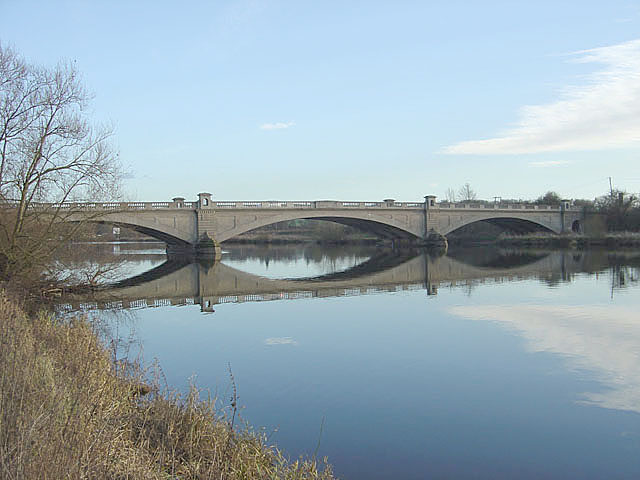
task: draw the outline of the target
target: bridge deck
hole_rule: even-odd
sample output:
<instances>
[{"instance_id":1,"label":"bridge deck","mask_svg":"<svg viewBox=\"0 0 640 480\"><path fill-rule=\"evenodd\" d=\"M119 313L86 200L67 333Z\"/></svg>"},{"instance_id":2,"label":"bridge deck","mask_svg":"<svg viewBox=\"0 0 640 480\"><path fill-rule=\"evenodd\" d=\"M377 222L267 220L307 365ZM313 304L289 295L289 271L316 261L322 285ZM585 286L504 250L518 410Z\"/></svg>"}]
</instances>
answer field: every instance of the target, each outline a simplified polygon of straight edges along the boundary
<instances>
[{"instance_id":1,"label":"bridge deck","mask_svg":"<svg viewBox=\"0 0 640 480\"><path fill-rule=\"evenodd\" d=\"M257 228L274 223L303 219L318 219L344 224L372 232L384 239L443 244L443 238L452 232L474 222L489 221L516 232L543 230L558 233L580 230L583 219L582 211L565 200L559 206L516 203L472 201L466 202L436 202L434 196L426 196L424 202L401 202L391 199L380 201L350 201L316 200L285 201L271 200L214 201L209 193L200 193L196 202L187 202L181 196L166 202L77 202L32 204L32 208L41 209L50 215L56 216L58 221L90 221L123 225L159 239L176 248L194 250L198 252L215 252L220 243ZM13 204L9 202L2 206L10 208Z\"/></svg>"}]
</instances>

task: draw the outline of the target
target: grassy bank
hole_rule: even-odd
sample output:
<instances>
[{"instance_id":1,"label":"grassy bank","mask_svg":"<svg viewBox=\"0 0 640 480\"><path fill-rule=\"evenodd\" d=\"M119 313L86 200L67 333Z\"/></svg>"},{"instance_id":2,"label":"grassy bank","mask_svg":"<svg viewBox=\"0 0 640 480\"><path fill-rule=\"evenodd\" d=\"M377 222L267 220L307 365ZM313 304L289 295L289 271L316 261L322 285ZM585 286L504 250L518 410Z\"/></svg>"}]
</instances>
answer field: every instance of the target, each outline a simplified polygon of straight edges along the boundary
<instances>
[{"instance_id":1,"label":"grassy bank","mask_svg":"<svg viewBox=\"0 0 640 480\"><path fill-rule=\"evenodd\" d=\"M141 378L134 369L114 366L109 354L86 321L80 318L62 322L46 314L28 316L0 290L0 478L13 479L33 478L187 479L332 479L330 468L323 464L321 468L312 460L288 462L276 448L267 445L262 437L246 429L237 430L231 420L233 409L226 416L217 410L212 400L201 400L195 388L185 398L174 392L162 392L155 387L148 395L140 396Z\"/></svg>"},{"instance_id":2,"label":"grassy bank","mask_svg":"<svg viewBox=\"0 0 640 480\"><path fill-rule=\"evenodd\" d=\"M538 248L542 247L547 248L579 248L596 247L619 248L640 248L640 233L624 232L616 232L592 236L575 234L561 235L546 234L542 233L523 235L503 235L498 238L497 242L500 246L517 247L527 248L532 247Z\"/></svg>"}]
</instances>

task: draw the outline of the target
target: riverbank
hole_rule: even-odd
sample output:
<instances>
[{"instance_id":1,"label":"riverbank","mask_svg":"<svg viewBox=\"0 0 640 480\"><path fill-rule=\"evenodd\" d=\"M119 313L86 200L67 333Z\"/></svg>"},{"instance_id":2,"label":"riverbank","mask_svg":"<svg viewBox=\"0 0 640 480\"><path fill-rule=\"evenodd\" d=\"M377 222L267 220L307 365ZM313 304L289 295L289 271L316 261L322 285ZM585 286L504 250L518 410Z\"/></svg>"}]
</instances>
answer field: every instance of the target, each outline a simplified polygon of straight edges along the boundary
<instances>
[{"instance_id":1,"label":"riverbank","mask_svg":"<svg viewBox=\"0 0 640 480\"><path fill-rule=\"evenodd\" d=\"M640 233L621 232L594 236L575 234L561 235L542 233L536 233L521 235L502 234L498 236L490 236L482 235L474 236L452 237L448 239L449 245L462 247L477 246L487 247L492 246L526 248L586 248L595 247L618 248L640 248ZM313 244L330 246L341 245L383 245L392 243L381 239L352 237L337 239L315 239L305 235L256 234L227 241L225 244L234 245L309 245Z\"/></svg>"},{"instance_id":2,"label":"riverbank","mask_svg":"<svg viewBox=\"0 0 640 480\"><path fill-rule=\"evenodd\" d=\"M640 248L640 233L628 232L613 232L600 235L592 236L576 234L562 235L557 235L540 233L525 235L501 235L496 242L501 247L537 248L541 247L550 248L575 248L580 249L592 247L623 248Z\"/></svg>"},{"instance_id":3,"label":"riverbank","mask_svg":"<svg viewBox=\"0 0 640 480\"><path fill-rule=\"evenodd\" d=\"M289 461L260 435L240 425L235 398L223 406L210 399L201 400L195 388L186 396L153 385L147 395L146 379L138 366L125 362L114 363L89 323L80 316L60 321L47 314L27 315L21 307L0 290L0 467L3 478L70 478L189 479L204 478L333 479L331 468L324 462L320 465L313 460Z\"/></svg>"},{"instance_id":4,"label":"riverbank","mask_svg":"<svg viewBox=\"0 0 640 480\"><path fill-rule=\"evenodd\" d=\"M376 245L384 241L372 234L366 232L352 231L345 231L345 228L332 230L330 229L318 229L314 230L299 228L290 228L286 230L257 229L254 231L248 232L233 238L226 241L225 244L263 244L284 245L289 244L293 245L300 244L339 245L349 244L352 245Z\"/></svg>"},{"instance_id":5,"label":"riverbank","mask_svg":"<svg viewBox=\"0 0 640 480\"><path fill-rule=\"evenodd\" d=\"M282 236L274 235L272 236L257 236L254 238L236 238L225 241L222 245L324 245L328 246L341 245L374 245L383 244L385 241L378 239L350 239L350 238L330 240L309 238L296 236Z\"/></svg>"}]
</instances>

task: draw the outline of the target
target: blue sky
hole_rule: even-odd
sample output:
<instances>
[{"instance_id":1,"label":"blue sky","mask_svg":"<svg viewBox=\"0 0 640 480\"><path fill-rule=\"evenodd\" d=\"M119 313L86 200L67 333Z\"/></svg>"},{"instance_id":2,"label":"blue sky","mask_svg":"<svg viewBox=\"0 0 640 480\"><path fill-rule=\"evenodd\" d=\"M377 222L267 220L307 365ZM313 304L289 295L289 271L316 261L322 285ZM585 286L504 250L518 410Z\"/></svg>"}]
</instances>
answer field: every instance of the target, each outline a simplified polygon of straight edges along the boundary
<instances>
[{"instance_id":1,"label":"blue sky","mask_svg":"<svg viewBox=\"0 0 640 480\"><path fill-rule=\"evenodd\" d=\"M419 200L428 193L443 197L446 190L469 182L481 197L534 198L552 189L569 198L591 198L606 192L610 175L616 187L640 193L640 1L433 2L231 1L201 2L125 2L0 0L0 42L14 47L33 63L52 65L61 59L74 61L95 98L93 105L95 119L115 124L114 141L133 175L125 187L130 200L165 200L177 195L191 199L203 190L222 200L284 199Z\"/></svg>"}]
</instances>

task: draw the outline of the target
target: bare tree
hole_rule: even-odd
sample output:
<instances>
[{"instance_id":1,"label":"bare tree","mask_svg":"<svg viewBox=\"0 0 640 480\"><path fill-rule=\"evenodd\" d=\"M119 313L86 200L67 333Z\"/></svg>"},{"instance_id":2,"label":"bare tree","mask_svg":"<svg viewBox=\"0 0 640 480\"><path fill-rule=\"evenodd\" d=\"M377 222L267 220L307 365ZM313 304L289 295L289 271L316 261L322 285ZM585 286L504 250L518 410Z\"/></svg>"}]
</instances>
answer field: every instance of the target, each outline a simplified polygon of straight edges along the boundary
<instances>
[{"instance_id":1,"label":"bare tree","mask_svg":"<svg viewBox=\"0 0 640 480\"><path fill-rule=\"evenodd\" d=\"M452 188L448 188L445 193L445 200L448 202L452 202L452 203L456 202L456 193L454 189Z\"/></svg>"},{"instance_id":2,"label":"bare tree","mask_svg":"<svg viewBox=\"0 0 640 480\"><path fill-rule=\"evenodd\" d=\"M47 277L57 279L62 283L70 286L95 287L114 282L126 276L125 266L128 255L122 255L114 254L110 246L102 244L78 243L74 244L68 244L56 251L55 259L46 266Z\"/></svg>"},{"instance_id":3,"label":"bare tree","mask_svg":"<svg viewBox=\"0 0 640 480\"><path fill-rule=\"evenodd\" d=\"M634 195L618 189L611 189L610 193L596 199L594 207L597 211L605 214L606 218L607 228L611 231L637 231L640 226L640 200Z\"/></svg>"},{"instance_id":4,"label":"bare tree","mask_svg":"<svg viewBox=\"0 0 640 480\"><path fill-rule=\"evenodd\" d=\"M87 108L90 97L84 88L73 65L62 62L53 69L28 64L13 50L0 45L0 201L2 220L0 227L0 271L30 267L42 262L55 248L61 236L60 225L70 213L67 202L94 200L114 199L123 174L117 156L110 143L111 129L105 126L94 126L88 119ZM53 204L50 208L42 208L43 201Z\"/></svg>"},{"instance_id":5,"label":"bare tree","mask_svg":"<svg viewBox=\"0 0 640 480\"><path fill-rule=\"evenodd\" d=\"M458 190L458 194L459 200L464 201L469 201L474 200L478 197L477 196L476 192L472 189L469 183L467 182Z\"/></svg>"}]
</instances>

